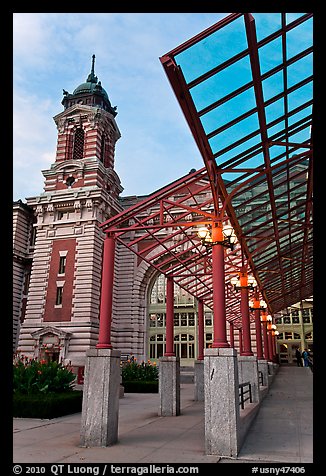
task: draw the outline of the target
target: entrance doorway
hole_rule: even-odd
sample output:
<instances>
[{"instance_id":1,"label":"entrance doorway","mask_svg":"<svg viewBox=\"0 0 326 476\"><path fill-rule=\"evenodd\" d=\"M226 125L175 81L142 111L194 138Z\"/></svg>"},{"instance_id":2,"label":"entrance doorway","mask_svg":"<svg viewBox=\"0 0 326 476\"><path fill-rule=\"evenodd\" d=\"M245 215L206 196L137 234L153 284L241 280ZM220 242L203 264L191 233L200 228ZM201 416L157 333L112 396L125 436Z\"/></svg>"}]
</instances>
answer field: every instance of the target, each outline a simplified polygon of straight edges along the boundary
<instances>
[{"instance_id":1,"label":"entrance doorway","mask_svg":"<svg viewBox=\"0 0 326 476\"><path fill-rule=\"evenodd\" d=\"M282 342L284 343L279 343L279 353L280 363L283 364L296 365L296 360L295 351L298 346L298 343L291 343L287 342L287 343Z\"/></svg>"}]
</instances>

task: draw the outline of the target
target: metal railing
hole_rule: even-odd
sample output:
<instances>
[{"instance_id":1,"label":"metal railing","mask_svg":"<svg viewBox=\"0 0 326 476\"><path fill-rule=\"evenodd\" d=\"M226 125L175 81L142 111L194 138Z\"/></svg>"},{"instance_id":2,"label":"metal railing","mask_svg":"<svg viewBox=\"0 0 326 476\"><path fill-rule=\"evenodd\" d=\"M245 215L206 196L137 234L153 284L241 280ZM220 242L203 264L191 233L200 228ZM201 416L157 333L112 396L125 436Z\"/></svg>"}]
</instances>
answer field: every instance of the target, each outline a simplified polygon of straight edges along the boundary
<instances>
[{"instance_id":1,"label":"metal railing","mask_svg":"<svg viewBox=\"0 0 326 476\"><path fill-rule=\"evenodd\" d=\"M244 408L245 402L249 400L250 403L252 403L252 398L251 383L249 382L245 382L240 384L239 385L239 404L243 410Z\"/></svg>"},{"instance_id":2,"label":"metal railing","mask_svg":"<svg viewBox=\"0 0 326 476\"><path fill-rule=\"evenodd\" d=\"M263 372L261 371L259 371L259 385L262 386L264 385L263 376Z\"/></svg>"}]
</instances>

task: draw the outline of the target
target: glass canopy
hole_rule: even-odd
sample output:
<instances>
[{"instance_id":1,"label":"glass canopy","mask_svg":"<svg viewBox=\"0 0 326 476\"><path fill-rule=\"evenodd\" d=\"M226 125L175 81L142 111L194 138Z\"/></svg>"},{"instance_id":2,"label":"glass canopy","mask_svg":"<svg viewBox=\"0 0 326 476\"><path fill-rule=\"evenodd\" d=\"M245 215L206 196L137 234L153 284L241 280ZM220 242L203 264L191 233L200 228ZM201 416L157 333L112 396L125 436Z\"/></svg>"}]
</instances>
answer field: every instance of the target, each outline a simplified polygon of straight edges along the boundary
<instances>
[{"instance_id":1,"label":"glass canopy","mask_svg":"<svg viewBox=\"0 0 326 476\"><path fill-rule=\"evenodd\" d=\"M203 158L204 168L194 171L161 189L102 224L103 231L115 234L118 241L137 254L138 258L165 275L173 276L177 284L212 308L212 276L211 249L205 248L198 237L198 228L212 223L221 208L225 209L227 218L235 230L238 241L234 250L225 252L227 319L241 326L240 299L229 280L245 265L257 280L261 299L265 299L272 314L313 295L312 176L312 137L313 73L312 64L313 36L312 13L233 13L160 58L162 64Z\"/></svg>"},{"instance_id":2,"label":"glass canopy","mask_svg":"<svg viewBox=\"0 0 326 476\"><path fill-rule=\"evenodd\" d=\"M216 185L215 193L225 202L233 225L244 242L247 256L272 309L276 311L312 294L312 182L313 26L311 13L233 13L214 25L162 57L161 61L200 150L212 183Z\"/></svg>"}]
</instances>

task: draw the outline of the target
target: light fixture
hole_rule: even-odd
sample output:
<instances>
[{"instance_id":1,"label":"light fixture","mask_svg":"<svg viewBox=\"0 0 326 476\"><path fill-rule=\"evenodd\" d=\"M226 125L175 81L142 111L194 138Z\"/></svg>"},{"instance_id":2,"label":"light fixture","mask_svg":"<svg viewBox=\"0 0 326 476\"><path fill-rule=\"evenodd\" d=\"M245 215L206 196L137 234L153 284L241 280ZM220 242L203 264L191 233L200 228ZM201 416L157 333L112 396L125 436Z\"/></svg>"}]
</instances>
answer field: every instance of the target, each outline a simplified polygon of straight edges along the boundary
<instances>
[{"instance_id":1,"label":"light fixture","mask_svg":"<svg viewBox=\"0 0 326 476\"><path fill-rule=\"evenodd\" d=\"M240 275L234 276L230 279L230 283L236 291L241 290L239 289L246 288L252 290L257 286L257 283L254 277L250 275L248 275L247 279L245 284L242 283L241 277L244 278L243 273L240 273Z\"/></svg>"},{"instance_id":2,"label":"light fixture","mask_svg":"<svg viewBox=\"0 0 326 476\"><path fill-rule=\"evenodd\" d=\"M266 323L267 321L267 313L266 309L263 309L261 313L261 321L262 323Z\"/></svg>"},{"instance_id":3,"label":"light fixture","mask_svg":"<svg viewBox=\"0 0 326 476\"><path fill-rule=\"evenodd\" d=\"M248 282L248 286L252 288L253 288L257 286L257 282L253 276L248 276L247 280Z\"/></svg>"},{"instance_id":4,"label":"light fixture","mask_svg":"<svg viewBox=\"0 0 326 476\"><path fill-rule=\"evenodd\" d=\"M201 239L202 244L208 248L218 244L230 248L232 251L237 240L236 234L235 234L234 230L231 225L223 225L222 232L225 239L221 241L217 241L213 242L211 234L210 228L205 226L198 229L197 233L199 238Z\"/></svg>"},{"instance_id":5,"label":"light fixture","mask_svg":"<svg viewBox=\"0 0 326 476\"><path fill-rule=\"evenodd\" d=\"M263 300L250 300L249 303L249 307L250 311L254 311L257 310L264 311L267 307L267 305L265 301Z\"/></svg>"},{"instance_id":6,"label":"light fixture","mask_svg":"<svg viewBox=\"0 0 326 476\"><path fill-rule=\"evenodd\" d=\"M273 330L272 327L273 326L272 323L272 317L273 316L269 315L267 317L267 331L271 331Z\"/></svg>"},{"instance_id":7,"label":"light fixture","mask_svg":"<svg viewBox=\"0 0 326 476\"><path fill-rule=\"evenodd\" d=\"M200 227L197 233L203 244L208 243L206 242L211 242L212 240L211 236L210 231L207 227Z\"/></svg>"}]
</instances>

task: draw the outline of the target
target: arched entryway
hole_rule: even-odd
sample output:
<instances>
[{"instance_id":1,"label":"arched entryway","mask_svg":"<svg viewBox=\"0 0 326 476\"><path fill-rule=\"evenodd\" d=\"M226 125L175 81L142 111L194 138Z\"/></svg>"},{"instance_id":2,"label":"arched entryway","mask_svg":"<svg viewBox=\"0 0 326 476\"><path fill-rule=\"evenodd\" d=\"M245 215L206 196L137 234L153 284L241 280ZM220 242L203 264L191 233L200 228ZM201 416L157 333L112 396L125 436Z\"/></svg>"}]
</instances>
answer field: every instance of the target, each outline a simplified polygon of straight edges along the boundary
<instances>
[{"instance_id":1,"label":"arched entryway","mask_svg":"<svg viewBox=\"0 0 326 476\"><path fill-rule=\"evenodd\" d=\"M176 284L174 286L174 351L176 356L180 358L181 365L193 365L199 354L198 349L198 312L197 300L190 294ZM161 274L156 274L153 278L148 289L148 311L147 326L148 344L147 346L149 359L156 362L164 355L166 328L166 277ZM210 309L205 308L205 323L204 344L207 348L212 342L212 313Z\"/></svg>"}]
</instances>

